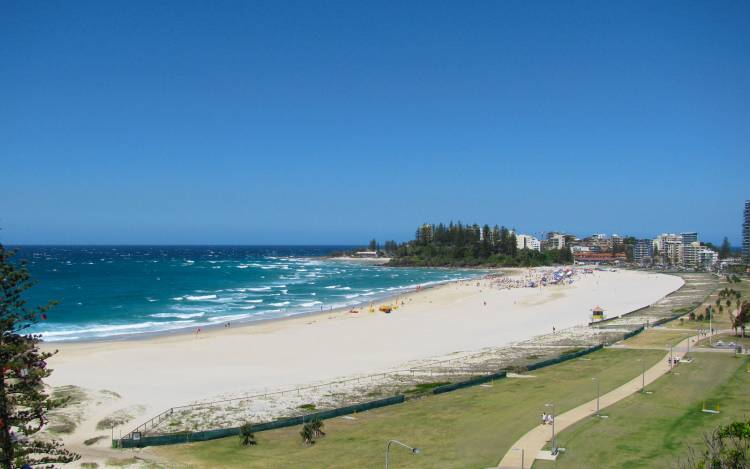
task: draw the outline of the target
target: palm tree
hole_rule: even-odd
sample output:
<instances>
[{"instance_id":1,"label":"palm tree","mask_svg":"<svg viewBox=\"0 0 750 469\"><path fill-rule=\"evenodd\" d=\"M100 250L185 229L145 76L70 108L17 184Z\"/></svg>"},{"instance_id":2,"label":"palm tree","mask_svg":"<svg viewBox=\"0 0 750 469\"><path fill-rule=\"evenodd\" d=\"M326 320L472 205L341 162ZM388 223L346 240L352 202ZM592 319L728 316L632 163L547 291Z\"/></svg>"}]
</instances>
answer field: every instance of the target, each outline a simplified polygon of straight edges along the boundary
<instances>
[{"instance_id":1,"label":"palm tree","mask_svg":"<svg viewBox=\"0 0 750 469\"><path fill-rule=\"evenodd\" d=\"M311 428L313 432L315 438L325 436L325 432L322 430L324 426L323 422L317 417L315 417L310 423Z\"/></svg>"},{"instance_id":2,"label":"palm tree","mask_svg":"<svg viewBox=\"0 0 750 469\"><path fill-rule=\"evenodd\" d=\"M241 445L246 446L256 445L257 443L255 440L254 434L252 430L252 426L249 422L244 424L240 427L240 431L239 436Z\"/></svg>"},{"instance_id":3,"label":"palm tree","mask_svg":"<svg viewBox=\"0 0 750 469\"><path fill-rule=\"evenodd\" d=\"M303 425L302 432L301 430L300 434L303 440L303 443L307 445L312 445L316 442L314 441L315 436L314 431L309 422Z\"/></svg>"}]
</instances>

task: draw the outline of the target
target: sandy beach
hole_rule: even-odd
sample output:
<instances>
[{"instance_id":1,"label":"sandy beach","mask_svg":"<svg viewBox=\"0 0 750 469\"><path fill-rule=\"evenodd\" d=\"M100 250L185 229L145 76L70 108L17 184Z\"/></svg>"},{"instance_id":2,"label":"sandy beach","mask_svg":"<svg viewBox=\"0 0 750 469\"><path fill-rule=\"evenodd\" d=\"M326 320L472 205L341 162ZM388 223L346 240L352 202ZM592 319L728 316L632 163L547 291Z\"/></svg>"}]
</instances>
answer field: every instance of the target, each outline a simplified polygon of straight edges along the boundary
<instances>
[{"instance_id":1,"label":"sandy beach","mask_svg":"<svg viewBox=\"0 0 750 469\"><path fill-rule=\"evenodd\" d=\"M101 389L117 393L118 399L96 398L99 403L82 409L76 430L64 438L67 443L78 447L85 439L105 433L94 427L103 417L119 412L130 413L135 419L116 430L125 433L150 416L170 407L220 396L287 388L348 376L376 372L418 360L505 344L539 334L587 323L594 306L601 305L609 316L622 314L652 303L680 287L684 281L677 276L621 270L599 271L579 276L573 284L538 288L497 289L487 280L453 283L400 296L403 306L390 314L361 310L357 315L344 310L235 327L206 330L198 334L177 334L154 337L150 339L44 345L60 352L49 362L54 371L49 381L52 386L75 385L101 396ZM519 269L513 273L521 276L527 269Z\"/></svg>"}]
</instances>

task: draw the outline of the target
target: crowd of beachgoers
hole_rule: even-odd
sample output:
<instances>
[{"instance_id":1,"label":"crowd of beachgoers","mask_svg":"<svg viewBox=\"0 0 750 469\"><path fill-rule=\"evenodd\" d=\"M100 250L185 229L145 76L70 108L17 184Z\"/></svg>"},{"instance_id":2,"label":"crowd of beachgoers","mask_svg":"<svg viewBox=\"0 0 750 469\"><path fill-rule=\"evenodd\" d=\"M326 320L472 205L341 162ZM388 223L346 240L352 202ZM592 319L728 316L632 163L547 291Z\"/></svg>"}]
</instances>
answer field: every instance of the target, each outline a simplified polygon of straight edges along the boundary
<instances>
[{"instance_id":1,"label":"crowd of beachgoers","mask_svg":"<svg viewBox=\"0 0 750 469\"><path fill-rule=\"evenodd\" d=\"M506 289L523 288L541 288L546 286L563 285L567 285L572 284L576 281L583 275L592 274L593 270L589 268L559 267L561 268L539 268L529 269L520 275L507 276L505 273L494 273L486 275L483 279L489 287L502 290Z\"/></svg>"}]
</instances>

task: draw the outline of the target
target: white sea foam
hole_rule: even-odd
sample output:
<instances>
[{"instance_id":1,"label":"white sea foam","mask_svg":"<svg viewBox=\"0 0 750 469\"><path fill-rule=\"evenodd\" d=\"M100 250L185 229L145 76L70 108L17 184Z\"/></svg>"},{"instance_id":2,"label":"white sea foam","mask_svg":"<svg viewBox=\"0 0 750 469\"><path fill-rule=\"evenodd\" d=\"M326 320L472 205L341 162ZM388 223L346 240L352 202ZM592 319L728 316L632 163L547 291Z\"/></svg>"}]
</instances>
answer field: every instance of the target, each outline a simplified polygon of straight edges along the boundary
<instances>
[{"instance_id":1,"label":"white sea foam","mask_svg":"<svg viewBox=\"0 0 750 469\"><path fill-rule=\"evenodd\" d=\"M250 300L244 300L245 303L262 303L263 301L263 299L254 299Z\"/></svg>"},{"instance_id":2,"label":"white sea foam","mask_svg":"<svg viewBox=\"0 0 750 469\"><path fill-rule=\"evenodd\" d=\"M323 304L323 302L319 301L313 301L311 302L301 303L300 306L305 307L311 307L316 305Z\"/></svg>"},{"instance_id":3,"label":"white sea foam","mask_svg":"<svg viewBox=\"0 0 750 469\"><path fill-rule=\"evenodd\" d=\"M191 320L185 320L183 321L161 322L147 322L130 324L108 325L97 324L86 328L79 328L46 332L41 333L43 337L53 340L57 340L57 338L65 338L73 335L84 336L105 337L115 335L120 335L141 332L145 329L151 329L155 331L176 329L195 322Z\"/></svg>"},{"instance_id":4,"label":"white sea foam","mask_svg":"<svg viewBox=\"0 0 750 469\"><path fill-rule=\"evenodd\" d=\"M198 312L196 313L159 313L150 315L151 317L160 318L172 318L187 319L204 316L205 312Z\"/></svg>"},{"instance_id":5,"label":"white sea foam","mask_svg":"<svg viewBox=\"0 0 750 469\"><path fill-rule=\"evenodd\" d=\"M270 306L280 307L289 305L290 303L289 301L285 301L283 302L273 303L269 303Z\"/></svg>"},{"instance_id":6,"label":"white sea foam","mask_svg":"<svg viewBox=\"0 0 750 469\"><path fill-rule=\"evenodd\" d=\"M231 315L219 316L211 318L211 324L228 321L244 319L252 316L249 314L234 314L236 315Z\"/></svg>"},{"instance_id":7,"label":"white sea foam","mask_svg":"<svg viewBox=\"0 0 750 469\"><path fill-rule=\"evenodd\" d=\"M266 286L262 287L248 288L249 291L258 292L266 291L270 291L271 289L271 287Z\"/></svg>"},{"instance_id":8,"label":"white sea foam","mask_svg":"<svg viewBox=\"0 0 750 469\"><path fill-rule=\"evenodd\" d=\"M217 299L217 295L213 294L209 295L188 295L183 298L189 301L202 301L206 300Z\"/></svg>"}]
</instances>

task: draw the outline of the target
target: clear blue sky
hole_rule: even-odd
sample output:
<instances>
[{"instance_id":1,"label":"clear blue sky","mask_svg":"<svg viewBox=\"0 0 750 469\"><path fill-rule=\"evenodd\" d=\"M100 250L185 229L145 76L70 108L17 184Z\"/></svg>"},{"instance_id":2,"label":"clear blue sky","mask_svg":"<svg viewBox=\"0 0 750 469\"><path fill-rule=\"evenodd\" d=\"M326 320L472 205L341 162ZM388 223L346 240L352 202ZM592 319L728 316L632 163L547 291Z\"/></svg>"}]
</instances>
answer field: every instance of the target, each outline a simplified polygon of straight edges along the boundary
<instances>
[{"instance_id":1,"label":"clear blue sky","mask_svg":"<svg viewBox=\"0 0 750 469\"><path fill-rule=\"evenodd\" d=\"M726 235L739 244L742 203L750 194L750 2L557 1L417 2L222 2L82 2L4 1L0 5L0 241L7 243L360 243L372 238L406 240L419 223L455 220L504 224L531 233L555 229L584 234L600 232L653 236L660 232L698 230L704 240L719 241Z\"/></svg>"}]
</instances>

